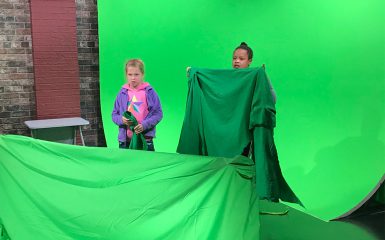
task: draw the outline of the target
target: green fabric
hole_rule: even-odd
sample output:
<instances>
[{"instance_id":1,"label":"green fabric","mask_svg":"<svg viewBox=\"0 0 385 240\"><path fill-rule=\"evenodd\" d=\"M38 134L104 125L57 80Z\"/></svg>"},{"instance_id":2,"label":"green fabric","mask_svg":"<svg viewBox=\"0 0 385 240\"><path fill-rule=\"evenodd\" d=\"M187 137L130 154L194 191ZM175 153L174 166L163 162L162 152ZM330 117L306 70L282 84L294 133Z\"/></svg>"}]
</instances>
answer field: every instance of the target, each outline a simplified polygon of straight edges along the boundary
<instances>
[{"instance_id":1,"label":"green fabric","mask_svg":"<svg viewBox=\"0 0 385 240\"><path fill-rule=\"evenodd\" d=\"M189 89L186 107L186 112L177 151L181 153L225 157L233 157L241 154L246 146L253 140L253 158L256 163L256 185L259 197L273 201L281 200L291 202L300 203L286 182L282 175L277 156L273 136L273 130L275 126L275 106L266 74L263 68L232 69L222 70L217 70L197 68L191 68L188 81Z\"/></svg>"},{"instance_id":2,"label":"green fabric","mask_svg":"<svg viewBox=\"0 0 385 240\"><path fill-rule=\"evenodd\" d=\"M133 132L129 147L129 149L145 150L149 149L148 148L144 135L142 133L136 134L134 130L134 129L138 124L137 120L131 112L127 111L123 113L123 115L124 117L133 122L134 123L130 125L130 130Z\"/></svg>"},{"instance_id":3,"label":"green fabric","mask_svg":"<svg viewBox=\"0 0 385 240\"><path fill-rule=\"evenodd\" d=\"M199 239L240 239L249 240L259 239L259 227L258 202L252 182L255 173L252 161L244 156L231 159L129 150L76 146L44 141L21 136L3 135L0 140L0 218L12 240L44 239L65 240L82 240L87 239L112 240L186 239L190 240Z\"/></svg>"}]
</instances>

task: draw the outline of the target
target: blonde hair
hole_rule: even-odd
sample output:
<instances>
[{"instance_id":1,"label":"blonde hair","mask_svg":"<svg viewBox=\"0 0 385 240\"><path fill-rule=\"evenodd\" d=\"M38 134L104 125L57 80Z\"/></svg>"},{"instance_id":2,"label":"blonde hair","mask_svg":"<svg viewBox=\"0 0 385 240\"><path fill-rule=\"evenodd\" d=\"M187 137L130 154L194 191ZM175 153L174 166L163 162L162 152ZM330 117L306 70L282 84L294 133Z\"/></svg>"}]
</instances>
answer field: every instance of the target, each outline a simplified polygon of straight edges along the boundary
<instances>
[{"instance_id":1,"label":"blonde hair","mask_svg":"<svg viewBox=\"0 0 385 240\"><path fill-rule=\"evenodd\" d=\"M144 62L140 59L130 59L132 60L128 60L126 64L125 69L127 72L127 68L130 67L138 67L142 74L144 75Z\"/></svg>"}]
</instances>

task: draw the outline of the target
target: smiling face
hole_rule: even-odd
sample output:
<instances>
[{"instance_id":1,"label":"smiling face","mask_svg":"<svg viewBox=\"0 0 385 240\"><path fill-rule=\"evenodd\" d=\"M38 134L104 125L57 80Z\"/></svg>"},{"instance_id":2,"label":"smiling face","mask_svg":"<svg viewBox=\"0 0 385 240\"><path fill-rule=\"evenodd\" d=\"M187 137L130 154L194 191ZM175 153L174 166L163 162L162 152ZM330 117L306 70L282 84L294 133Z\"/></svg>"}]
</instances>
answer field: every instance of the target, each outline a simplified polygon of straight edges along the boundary
<instances>
[{"instance_id":1,"label":"smiling face","mask_svg":"<svg viewBox=\"0 0 385 240\"><path fill-rule=\"evenodd\" d=\"M249 59L247 50L243 49L236 49L233 54L232 67L235 68L245 68L249 67L249 66L252 61L252 59Z\"/></svg>"},{"instance_id":2,"label":"smiling face","mask_svg":"<svg viewBox=\"0 0 385 240\"><path fill-rule=\"evenodd\" d=\"M143 83L143 76L144 76L139 67L131 66L127 66L126 71L126 76L128 83L130 87L135 89Z\"/></svg>"}]
</instances>

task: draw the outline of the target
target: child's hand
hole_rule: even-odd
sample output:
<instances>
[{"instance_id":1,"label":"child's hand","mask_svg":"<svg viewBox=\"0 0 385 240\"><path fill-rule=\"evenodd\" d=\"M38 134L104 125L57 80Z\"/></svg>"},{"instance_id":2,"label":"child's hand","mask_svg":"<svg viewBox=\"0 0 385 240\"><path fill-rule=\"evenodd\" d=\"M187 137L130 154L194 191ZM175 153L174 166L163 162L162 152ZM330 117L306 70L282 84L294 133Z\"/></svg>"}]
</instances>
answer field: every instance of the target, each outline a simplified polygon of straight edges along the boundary
<instances>
[{"instance_id":1,"label":"child's hand","mask_svg":"<svg viewBox=\"0 0 385 240\"><path fill-rule=\"evenodd\" d=\"M142 132L143 132L143 128L142 124L137 124L139 125L135 126L134 130L136 134L138 134Z\"/></svg>"},{"instance_id":2,"label":"child's hand","mask_svg":"<svg viewBox=\"0 0 385 240\"><path fill-rule=\"evenodd\" d=\"M122 120L123 124L128 125L126 126L130 126L134 123L133 122L122 116Z\"/></svg>"}]
</instances>

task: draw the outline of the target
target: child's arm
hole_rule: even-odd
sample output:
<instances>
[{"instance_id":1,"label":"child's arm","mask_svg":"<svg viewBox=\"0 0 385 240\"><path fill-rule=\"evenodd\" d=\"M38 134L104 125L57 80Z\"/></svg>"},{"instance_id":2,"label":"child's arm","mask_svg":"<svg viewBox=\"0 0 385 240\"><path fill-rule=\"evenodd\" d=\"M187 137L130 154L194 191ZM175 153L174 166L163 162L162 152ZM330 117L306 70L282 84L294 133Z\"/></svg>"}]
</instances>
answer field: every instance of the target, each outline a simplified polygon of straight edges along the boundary
<instances>
[{"instance_id":1,"label":"child's arm","mask_svg":"<svg viewBox=\"0 0 385 240\"><path fill-rule=\"evenodd\" d=\"M163 116L163 114L159 98L155 91L152 88L148 93L147 100L148 102L149 112L148 114L142 122L142 124L144 131L151 129L157 125L161 120Z\"/></svg>"},{"instance_id":2,"label":"child's arm","mask_svg":"<svg viewBox=\"0 0 385 240\"><path fill-rule=\"evenodd\" d=\"M122 114L123 114L120 109L121 109L121 104L119 100L119 96L118 95L115 101L112 113L112 119L115 124L121 127L122 127L126 124L123 123Z\"/></svg>"}]
</instances>

